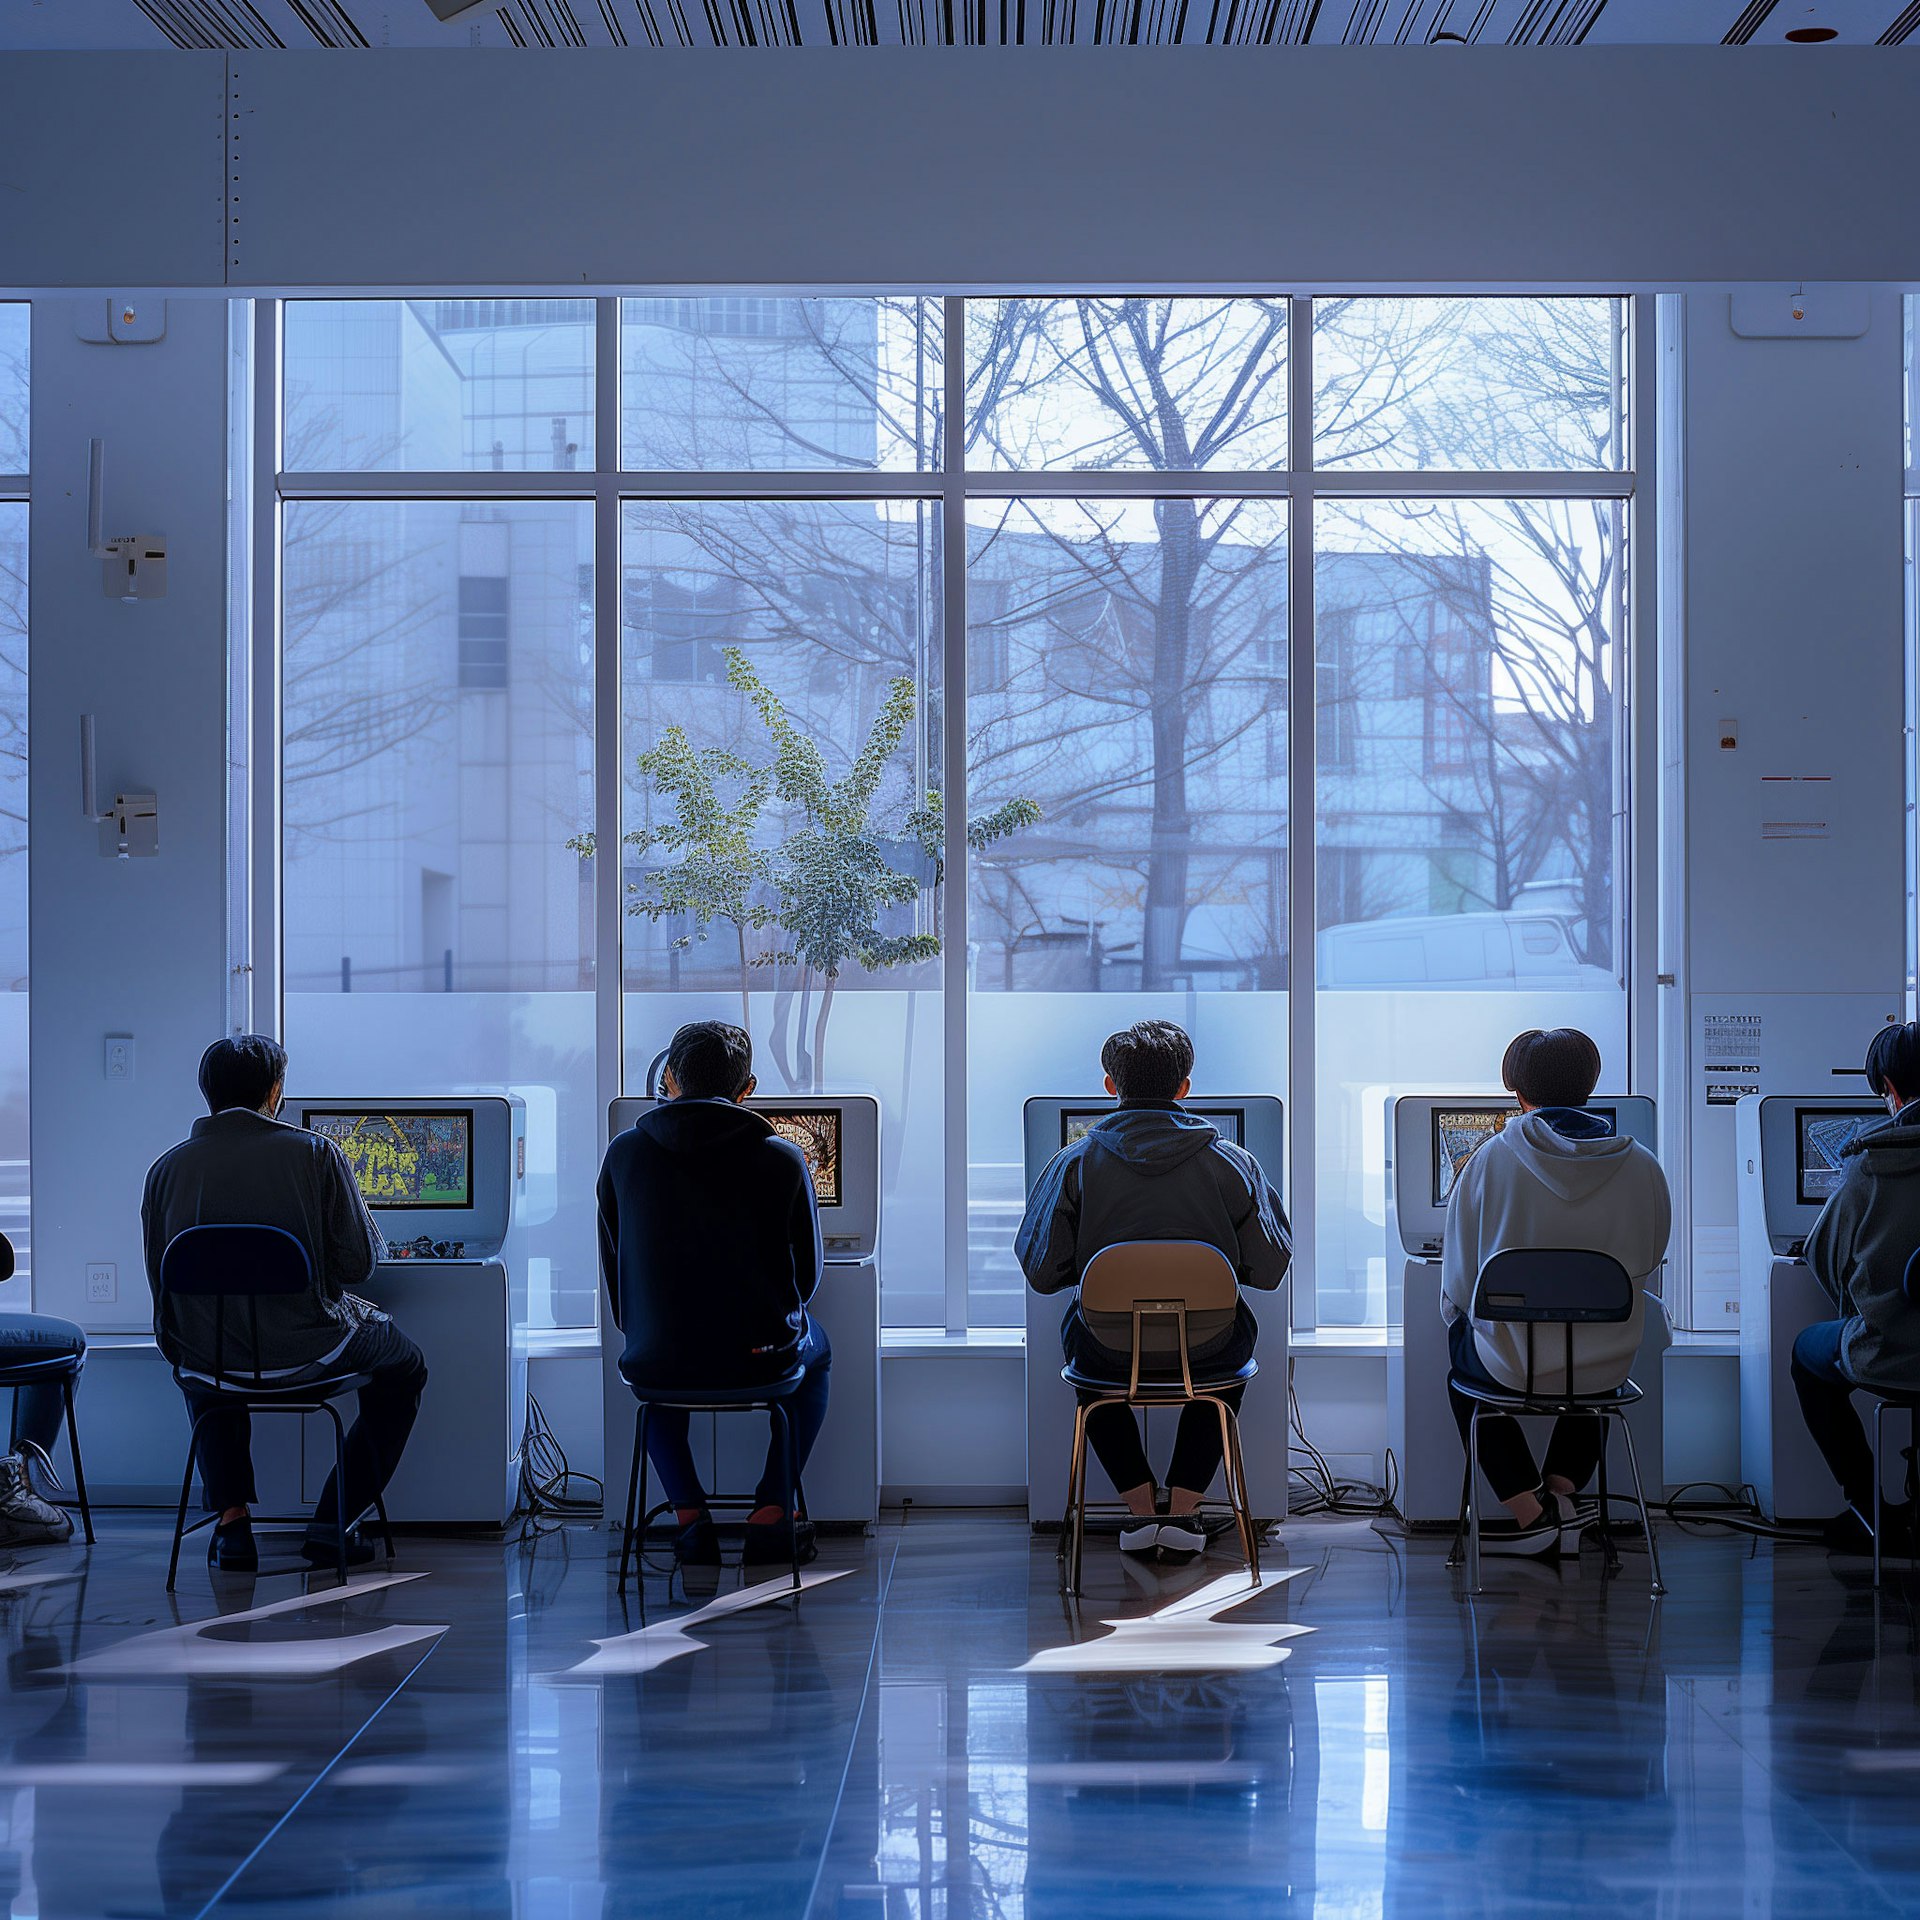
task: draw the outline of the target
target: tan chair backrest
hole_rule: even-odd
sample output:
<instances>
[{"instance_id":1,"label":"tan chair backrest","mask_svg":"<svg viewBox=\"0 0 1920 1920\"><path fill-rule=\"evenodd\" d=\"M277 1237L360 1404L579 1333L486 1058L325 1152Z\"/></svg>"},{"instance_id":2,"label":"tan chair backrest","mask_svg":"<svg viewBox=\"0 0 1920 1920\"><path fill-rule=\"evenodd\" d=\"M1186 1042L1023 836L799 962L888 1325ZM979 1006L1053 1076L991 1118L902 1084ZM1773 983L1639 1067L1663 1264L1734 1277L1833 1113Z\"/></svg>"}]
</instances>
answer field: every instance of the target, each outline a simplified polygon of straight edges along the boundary
<instances>
[{"instance_id":1,"label":"tan chair backrest","mask_svg":"<svg viewBox=\"0 0 1920 1920\"><path fill-rule=\"evenodd\" d=\"M1234 1312L1239 1297L1236 1270L1219 1249L1206 1242L1171 1240L1125 1242L1103 1249L1094 1256L1082 1273L1080 1301L1083 1312L1130 1316L1137 1302L1184 1306L1188 1314Z\"/></svg>"}]
</instances>

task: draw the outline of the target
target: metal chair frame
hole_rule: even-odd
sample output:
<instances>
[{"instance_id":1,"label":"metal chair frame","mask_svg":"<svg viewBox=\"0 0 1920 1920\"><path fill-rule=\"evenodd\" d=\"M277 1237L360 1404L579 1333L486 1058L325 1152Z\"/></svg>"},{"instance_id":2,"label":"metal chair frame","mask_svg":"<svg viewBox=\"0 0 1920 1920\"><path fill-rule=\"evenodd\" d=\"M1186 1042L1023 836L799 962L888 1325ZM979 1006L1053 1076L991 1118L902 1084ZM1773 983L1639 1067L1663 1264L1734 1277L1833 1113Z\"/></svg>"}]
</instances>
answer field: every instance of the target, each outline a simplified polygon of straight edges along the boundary
<instances>
[{"instance_id":1,"label":"metal chair frame","mask_svg":"<svg viewBox=\"0 0 1920 1920\"><path fill-rule=\"evenodd\" d=\"M1524 1391L1486 1388L1449 1374L1450 1385L1475 1404L1470 1418L1460 1526L1467 1535L1468 1587L1475 1595L1484 1591L1481 1564L1481 1505L1478 1488L1480 1423L1484 1415L1599 1418L1604 1423L1619 1421L1650 1557L1651 1591L1658 1598L1666 1593L1652 1518L1645 1496L1627 1410L1644 1397L1632 1379L1605 1394L1583 1395L1571 1391L1574 1374L1573 1331L1577 1324L1618 1324L1632 1318L1634 1282L1617 1260L1590 1249L1507 1249L1490 1256L1477 1279L1470 1318L1527 1325L1527 1377ZM1596 1286L1613 1288L1615 1299L1536 1304L1529 1300L1527 1271L1535 1266L1590 1278ZM1563 1366L1567 1391L1543 1396L1535 1389L1537 1328L1557 1324L1563 1331ZM1613 1558L1607 1473L1608 1443L1603 1434L1598 1466L1599 1530L1609 1558ZM1448 1565L1458 1564L1459 1530Z\"/></svg>"},{"instance_id":2,"label":"metal chair frame","mask_svg":"<svg viewBox=\"0 0 1920 1920\"><path fill-rule=\"evenodd\" d=\"M1906 1411L1909 1417L1909 1454L1920 1444L1920 1392L1910 1393L1868 1386L1863 1389L1873 1397L1872 1422L1872 1450L1874 1479L1871 1530L1873 1545L1872 1586L1878 1591L1883 1577L1884 1490L1883 1485L1884 1417L1890 1409ZM1910 1256L1903 1272L1902 1295L1909 1307L1920 1307L1920 1249ZM1911 1494L1914 1469L1910 1466L1908 1480Z\"/></svg>"},{"instance_id":3,"label":"metal chair frame","mask_svg":"<svg viewBox=\"0 0 1920 1920\"><path fill-rule=\"evenodd\" d=\"M311 1284L311 1262L302 1243L283 1229L236 1224L210 1224L186 1229L171 1241L162 1256L161 1290L212 1296L215 1300L215 1362L211 1377L174 1369L174 1379L181 1388L217 1394L224 1404L203 1409L192 1421L165 1589L174 1592L182 1543L187 1536L218 1522L218 1512L210 1512L189 1525L186 1518L202 1425L223 1412L239 1410L249 1414L325 1415L333 1427L336 1491L343 1500L346 1488L345 1428L333 1400L370 1384L368 1373L351 1372L298 1382L272 1383L262 1374L257 1306L261 1294L280 1295L302 1291ZM177 1249L194 1236L227 1233L275 1237L254 1242L289 1263L271 1284L250 1289L183 1288L169 1283L169 1269ZM226 1367L226 1301L244 1297L248 1303L248 1342L253 1357L252 1380L228 1375ZM343 1508L337 1515L337 1569L343 1585L348 1578L347 1535L352 1523ZM380 1491L372 1499L390 1564L395 1556L392 1530ZM311 1524L311 1515L254 1515L264 1526ZM261 1570L276 1573L310 1571L310 1564Z\"/></svg>"},{"instance_id":4,"label":"metal chair frame","mask_svg":"<svg viewBox=\"0 0 1920 1920\"><path fill-rule=\"evenodd\" d=\"M616 1591L624 1595L630 1571L646 1532L659 1516L675 1509L671 1500L646 1505L648 1469L647 1442L651 1413L656 1405L692 1412L723 1413L766 1413L777 1427L786 1467L789 1490L790 1592L802 1592L798 1558L798 1515L805 1514L804 1493L799 1473L791 1420L785 1403L806 1379L804 1366L776 1382L754 1389L654 1390L629 1386L637 1401L634 1443L624 1517L622 1551ZM760 1504L754 1494L714 1493L707 1494L707 1509L751 1512Z\"/></svg>"},{"instance_id":5,"label":"metal chair frame","mask_svg":"<svg viewBox=\"0 0 1920 1920\"><path fill-rule=\"evenodd\" d=\"M59 1381L62 1391L67 1436L76 1485L76 1497L87 1545L96 1543L77 1429L75 1385L84 1363L84 1356L61 1355L0 1366L0 1388L13 1389ZM18 1447L17 1397L10 1433L10 1450Z\"/></svg>"},{"instance_id":6,"label":"metal chair frame","mask_svg":"<svg viewBox=\"0 0 1920 1920\"><path fill-rule=\"evenodd\" d=\"M1061 1552L1066 1564L1065 1593L1080 1597L1087 1501L1087 1424L1090 1413L1103 1405L1124 1405L1131 1409L1211 1404L1220 1423L1227 1505L1234 1516L1251 1582L1259 1585L1259 1545L1248 1490L1237 1414L1222 1396L1226 1390L1248 1384L1259 1371L1251 1359L1230 1378L1195 1381L1192 1371L1189 1314L1229 1309L1238 1304L1238 1280L1225 1256L1209 1243L1189 1241L1133 1241L1100 1250L1081 1276L1081 1310L1088 1311L1087 1286L1119 1285L1125 1305L1115 1309L1092 1303L1090 1310L1123 1312L1131 1318L1129 1379L1124 1387L1080 1373L1070 1362L1061 1369L1061 1379L1076 1391L1076 1404ZM1219 1271L1205 1277L1225 1295L1221 1300L1181 1298L1131 1296L1125 1269L1145 1258L1164 1258L1176 1251L1204 1266L1209 1256ZM1142 1378L1142 1336L1149 1322L1169 1323L1179 1359L1179 1381ZM1102 1262L1119 1277L1110 1281Z\"/></svg>"}]
</instances>

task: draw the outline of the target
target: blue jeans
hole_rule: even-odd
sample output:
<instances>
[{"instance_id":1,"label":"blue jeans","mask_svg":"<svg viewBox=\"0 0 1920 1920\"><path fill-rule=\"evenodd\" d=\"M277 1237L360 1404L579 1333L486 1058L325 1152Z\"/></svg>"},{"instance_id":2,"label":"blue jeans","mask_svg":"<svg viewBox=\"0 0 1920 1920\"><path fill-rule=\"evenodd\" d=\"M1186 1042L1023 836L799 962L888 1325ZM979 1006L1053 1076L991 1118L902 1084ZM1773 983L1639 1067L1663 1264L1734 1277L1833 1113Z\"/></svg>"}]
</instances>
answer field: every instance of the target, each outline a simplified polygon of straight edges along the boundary
<instances>
[{"instance_id":1,"label":"blue jeans","mask_svg":"<svg viewBox=\"0 0 1920 1920\"><path fill-rule=\"evenodd\" d=\"M0 1359L16 1362L57 1355L84 1356L87 1342L80 1327L64 1320L39 1314L0 1313ZM13 1444L28 1440L50 1454L60 1435L64 1412L64 1394L58 1381L18 1388L15 1393L12 1421Z\"/></svg>"},{"instance_id":2,"label":"blue jeans","mask_svg":"<svg viewBox=\"0 0 1920 1920\"><path fill-rule=\"evenodd\" d=\"M1852 1398L1857 1384L1847 1376L1840 1365L1846 1321L1816 1322L1803 1329L1793 1344L1790 1374L1807 1427L1848 1503L1863 1513L1870 1511L1873 1494L1873 1459L1865 1428Z\"/></svg>"},{"instance_id":3,"label":"blue jeans","mask_svg":"<svg viewBox=\"0 0 1920 1920\"><path fill-rule=\"evenodd\" d=\"M648 1456L668 1501L681 1510L704 1508L707 1502L689 1442L690 1415L688 1410L655 1405L647 1422ZM795 1359L807 1369L804 1381L783 1404L790 1424L797 1472L802 1473L824 1424L830 1392L831 1347L823 1328L811 1320ZM786 1487L786 1459L772 1417L765 1466L755 1494L756 1505L792 1509L794 1502Z\"/></svg>"}]
</instances>

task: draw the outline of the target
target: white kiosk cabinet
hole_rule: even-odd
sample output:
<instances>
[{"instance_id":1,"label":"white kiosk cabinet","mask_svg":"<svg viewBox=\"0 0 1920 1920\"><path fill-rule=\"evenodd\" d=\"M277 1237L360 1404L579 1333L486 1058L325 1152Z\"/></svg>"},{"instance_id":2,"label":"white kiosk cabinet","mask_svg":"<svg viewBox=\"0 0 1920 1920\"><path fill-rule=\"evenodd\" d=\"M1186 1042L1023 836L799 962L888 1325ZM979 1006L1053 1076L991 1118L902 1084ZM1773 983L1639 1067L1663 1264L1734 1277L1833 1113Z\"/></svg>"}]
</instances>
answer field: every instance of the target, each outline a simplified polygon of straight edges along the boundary
<instances>
[{"instance_id":1,"label":"white kiosk cabinet","mask_svg":"<svg viewBox=\"0 0 1920 1920\"><path fill-rule=\"evenodd\" d=\"M519 1098L498 1093L446 1097L288 1097L283 1117L335 1140L349 1161L390 1252L363 1290L421 1348L430 1374L417 1423L384 1500L393 1522L504 1527L516 1510L527 1406L527 1274L516 1222L526 1177L526 1112ZM310 1418L302 1423L302 1498L315 1500L334 1461L330 1425Z\"/></svg>"},{"instance_id":2,"label":"white kiosk cabinet","mask_svg":"<svg viewBox=\"0 0 1920 1920\"><path fill-rule=\"evenodd\" d=\"M1794 1339L1807 1325L1839 1317L1840 1309L1814 1279L1802 1256L1812 1225L1844 1173L1844 1150L1862 1130L1886 1122L1885 1106L1857 1096L1750 1096L1739 1103L1735 1113L1741 1274L1740 1353L1742 1474L1754 1487L1762 1512L1778 1522L1830 1517L1843 1504L1839 1490L1805 1427L1789 1374ZM1888 1446L1888 1498L1898 1499L1904 1466L1897 1446Z\"/></svg>"},{"instance_id":3,"label":"white kiosk cabinet","mask_svg":"<svg viewBox=\"0 0 1920 1920\"><path fill-rule=\"evenodd\" d=\"M1076 1296L1071 1290L1044 1296L1027 1289L1026 1298L1026 1356L1028 1501L1030 1526L1058 1526L1064 1513L1075 1397L1062 1380L1061 1320ZM1257 1517L1283 1519L1287 1511L1289 1431L1287 1409L1289 1289L1285 1286L1272 1293L1242 1293L1259 1320L1258 1374L1244 1396L1240 1427L1250 1498ZM1226 1139L1245 1147L1262 1167L1277 1194L1285 1161L1283 1102L1272 1096L1209 1095L1182 1102L1185 1111L1212 1122ZM1052 1157L1117 1107L1111 1096L1029 1098L1023 1107L1025 1187L1029 1195ZM1157 1474L1164 1471L1172 1445L1178 1411L1153 1409L1145 1414L1146 1445ZM1113 1499L1096 1462L1089 1461L1090 1500Z\"/></svg>"},{"instance_id":4,"label":"white kiosk cabinet","mask_svg":"<svg viewBox=\"0 0 1920 1920\"><path fill-rule=\"evenodd\" d=\"M1458 1171L1475 1149L1519 1113L1515 1102L1503 1096L1430 1094L1397 1098L1388 1109L1386 1155L1394 1224L1404 1253L1398 1337L1387 1349L1388 1437L1398 1475L1396 1503L1407 1527L1453 1527L1458 1520L1465 1459L1447 1393L1450 1353L1441 1297L1445 1212ZM1651 1501L1663 1491L1663 1355L1671 1339L1662 1310L1649 1303L1646 1333L1630 1374L1645 1396L1627 1416ZM1653 1152L1657 1146L1655 1104L1646 1097L1596 1095L1586 1109L1610 1119L1617 1130ZM1608 1470L1610 1492L1628 1494L1632 1486L1623 1439L1610 1425ZM1491 1504L1491 1490L1482 1483L1482 1498Z\"/></svg>"},{"instance_id":5,"label":"white kiosk cabinet","mask_svg":"<svg viewBox=\"0 0 1920 1920\"><path fill-rule=\"evenodd\" d=\"M880 1343L879 1315L880 1117L878 1101L869 1095L753 1097L746 1104L802 1149L813 1169L824 1251L824 1275L807 1311L826 1332L832 1349L831 1396L823 1430L802 1476L807 1515L818 1525L872 1525L878 1518ZM766 1456L768 1423L763 1415L694 1415L692 1437L695 1459L709 1491L750 1492L759 1480ZM602 1305L606 1512L611 1523L621 1520L634 1441L637 1404L617 1370L623 1341L604 1296ZM611 1102L608 1139L632 1126L656 1102L643 1096ZM650 1499L659 1499L658 1476L650 1476Z\"/></svg>"}]
</instances>

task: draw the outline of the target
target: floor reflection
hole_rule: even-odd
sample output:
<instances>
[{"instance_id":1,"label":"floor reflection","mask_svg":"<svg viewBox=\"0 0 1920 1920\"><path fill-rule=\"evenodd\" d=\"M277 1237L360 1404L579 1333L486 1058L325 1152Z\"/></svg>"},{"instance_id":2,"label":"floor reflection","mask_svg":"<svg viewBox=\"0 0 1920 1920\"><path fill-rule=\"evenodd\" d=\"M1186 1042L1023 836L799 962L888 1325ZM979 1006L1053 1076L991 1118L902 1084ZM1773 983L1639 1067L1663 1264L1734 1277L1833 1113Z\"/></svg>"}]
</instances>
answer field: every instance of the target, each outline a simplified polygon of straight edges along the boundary
<instances>
[{"instance_id":1,"label":"floor reflection","mask_svg":"<svg viewBox=\"0 0 1920 1920\"><path fill-rule=\"evenodd\" d=\"M409 1541L396 1583L187 1582L172 1605L161 1591L165 1532L121 1516L96 1550L26 1556L0 1572L0 1915L461 1915L533 1920L754 1916L754 1920L1100 1920L1183 1911L1228 1916L1753 1916L1920 1911L1911 1807L1920 1774L1920 1579L1899 1575L1876 1597L1864 1565L1748 1540L1677 1534L1665 1547L1672 1595L1652 1603L1641 1558L1490 1568L1486 1595L1468 1598L1439 1541L1391 1540L1362 1522L1294 1523L1262 1560L1274 1577L1253 1593L1230 1565L1141 1570L1095 1540L1082 1604L1065 1601L1053 1549L1011 1517L953 1515L831 1541L800 1601L744 1593L698 1608L650 1586L644 1612L613 1593L609 1535L577 1527L522 1545Z\"/></svg>"}]
</instances>

